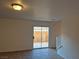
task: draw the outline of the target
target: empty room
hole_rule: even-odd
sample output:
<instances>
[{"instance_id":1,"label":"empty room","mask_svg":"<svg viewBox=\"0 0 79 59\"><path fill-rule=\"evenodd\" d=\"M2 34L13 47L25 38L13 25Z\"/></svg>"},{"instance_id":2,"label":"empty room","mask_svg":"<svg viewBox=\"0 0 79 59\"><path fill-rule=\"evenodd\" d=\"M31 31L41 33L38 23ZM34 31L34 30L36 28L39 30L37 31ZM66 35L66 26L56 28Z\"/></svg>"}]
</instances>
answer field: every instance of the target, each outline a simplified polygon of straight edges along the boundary
<instances>
[{"instance_id":1,"label":"empty room","mask_svg":"<svg viewBox=\"0 0 79 59\"><path fill-rule=\"evenodd\" d=\"M79 59L79 27L79 1L77 0L0 0L0 59Z\"/></svg>"}]
</instances>

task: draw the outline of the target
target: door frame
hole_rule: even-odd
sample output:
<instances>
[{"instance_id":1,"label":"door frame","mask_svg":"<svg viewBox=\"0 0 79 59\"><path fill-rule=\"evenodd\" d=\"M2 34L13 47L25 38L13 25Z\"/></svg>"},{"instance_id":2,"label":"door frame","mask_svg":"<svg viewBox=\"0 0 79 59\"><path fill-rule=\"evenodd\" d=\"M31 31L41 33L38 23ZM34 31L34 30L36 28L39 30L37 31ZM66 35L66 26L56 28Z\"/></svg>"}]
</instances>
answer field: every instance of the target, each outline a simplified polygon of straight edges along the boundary
<instances>
[{"instance_id":1,"label":"door frame","mask_svg":"<svg viewBox=\"0 0 79 59\"><path fill-rule=\"evenodd\" d=\"M49 35L50 35L50 27L49 26L39 26L39 25L38 26L33 26L33 29L32 30L33 30L32 36L34 34L34 27L48 27L48 47L43 47L42 46L40 48L34 48L34 38L33 38L33 45L32 46L33 46L33 49L43 49L43 48L49 48L49 37L50 37ZM42 45L42 33L41 33L41 45ZM41 29L42 30L42 29ZM42 31L41 32L42 32ZM34 36L33 37L34 37Z\"/></svg>"}]
</instances>

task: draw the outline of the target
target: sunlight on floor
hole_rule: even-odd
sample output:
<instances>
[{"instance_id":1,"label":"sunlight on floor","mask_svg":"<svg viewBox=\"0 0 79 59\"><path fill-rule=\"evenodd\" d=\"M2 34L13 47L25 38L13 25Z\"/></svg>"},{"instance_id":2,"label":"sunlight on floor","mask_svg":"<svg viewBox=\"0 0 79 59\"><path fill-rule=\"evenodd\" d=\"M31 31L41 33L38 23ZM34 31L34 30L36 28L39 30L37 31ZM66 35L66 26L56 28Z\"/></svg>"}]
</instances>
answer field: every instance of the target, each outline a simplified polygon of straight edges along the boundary
<instances>
[{"instance_id":1,"label":"sunlight on floor","mask_svg":"<svg viewBox=\"0 0 79 59\"><path fill-rule=\"evenodd\" d=\"M34 48L39 48L48 47L48 42L41 42L43 43L39 42L41 43L34 43L33 49Z\"/></svg>"}]
</instances>

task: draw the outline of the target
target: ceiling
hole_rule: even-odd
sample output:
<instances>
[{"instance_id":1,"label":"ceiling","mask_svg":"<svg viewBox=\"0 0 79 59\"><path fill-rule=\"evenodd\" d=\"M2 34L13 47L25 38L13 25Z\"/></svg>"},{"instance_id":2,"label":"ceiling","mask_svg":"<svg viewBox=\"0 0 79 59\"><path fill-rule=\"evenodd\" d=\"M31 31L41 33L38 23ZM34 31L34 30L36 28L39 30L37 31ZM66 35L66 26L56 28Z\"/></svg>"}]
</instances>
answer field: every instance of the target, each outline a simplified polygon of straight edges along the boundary
<instances>
[{"instance_id":1,"label":"ceiling","mask_svg":"<svg viewBox=\"0 0 79 59\"><path fill-rule=\"evenodd\" d=\"M26 19L34 20L49 21L56 21L61 19L66 16L73 16L71 15L75 16L79 16L79 0L0 0L0 17L3 18L15 18L20 19L24 19L28 20ZM24 10L22 11L16 11L12 9L10 5L13 3L16 3L14 2L23 4L24 8ZM28 5L28 9L27 7Z\"/></svg>"}]
</instances>

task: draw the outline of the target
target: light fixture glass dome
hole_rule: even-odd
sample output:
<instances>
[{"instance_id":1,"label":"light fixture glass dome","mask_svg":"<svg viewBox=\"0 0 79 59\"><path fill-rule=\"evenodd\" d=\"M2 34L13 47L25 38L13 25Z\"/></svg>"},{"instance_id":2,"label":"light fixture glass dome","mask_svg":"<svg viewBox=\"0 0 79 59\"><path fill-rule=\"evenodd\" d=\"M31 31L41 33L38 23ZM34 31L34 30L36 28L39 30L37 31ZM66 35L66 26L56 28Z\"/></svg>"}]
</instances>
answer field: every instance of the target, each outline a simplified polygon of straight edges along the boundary
<instances>
[{"instance_id":1,"label":"light fixture glass dome","mask_svg":"<svg viewBox=\"0 0 79 59\"><path fill-rule=\"evenodd\" d=\"M19 11L23 9L23 6L20 4L14 3L13 2L12 7L14 10L18 10Z\"/></svg>"}]
</instances>

